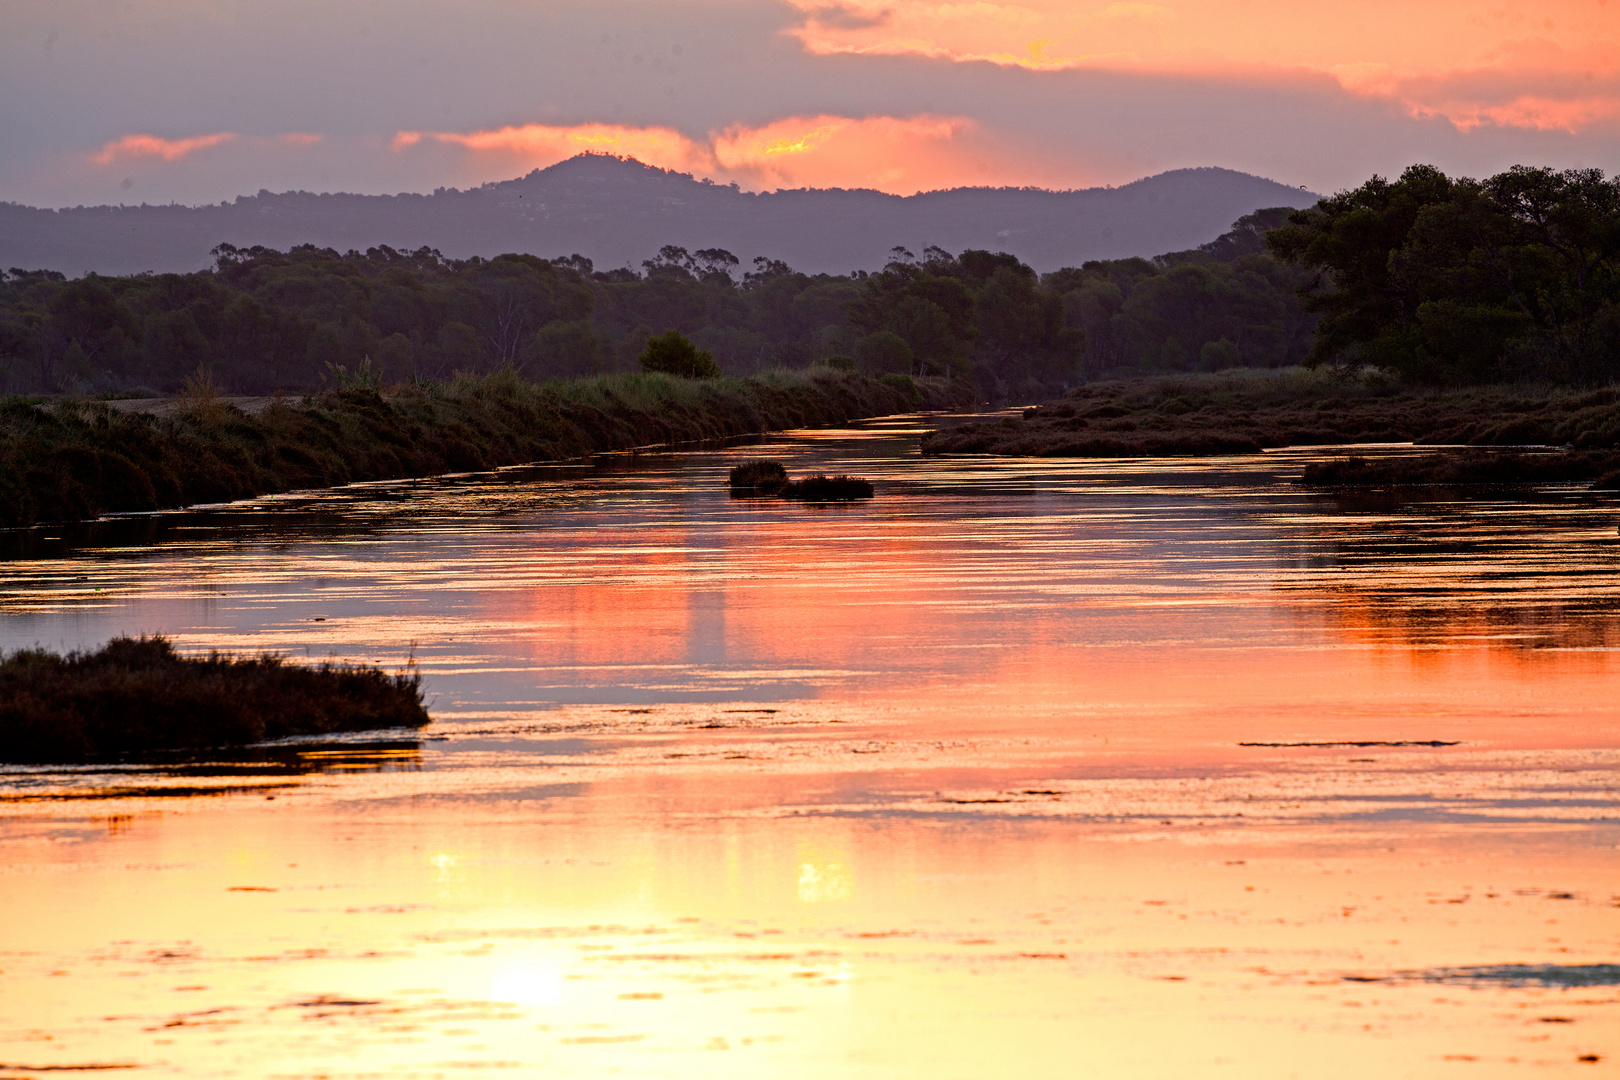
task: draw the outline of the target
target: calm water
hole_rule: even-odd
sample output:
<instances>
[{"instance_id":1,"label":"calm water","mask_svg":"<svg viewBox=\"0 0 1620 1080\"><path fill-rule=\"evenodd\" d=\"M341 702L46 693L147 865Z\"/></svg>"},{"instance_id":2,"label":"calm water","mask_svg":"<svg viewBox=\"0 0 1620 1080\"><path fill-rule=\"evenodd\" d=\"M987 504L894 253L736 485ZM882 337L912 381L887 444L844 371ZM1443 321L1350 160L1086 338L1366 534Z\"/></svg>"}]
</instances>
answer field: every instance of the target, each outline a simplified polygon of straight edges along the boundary
<instances>
[{"instance_id":1,"label":"calm water","mask_svg":"<svg viewBox=\"0 0 1620 1080\"><path fill-rule=\"evenodd\" d=\"M394 733L168 770L0 770L0 1078L113 1065L144 1075L353 1078L462 1076L1283 1077L1606 1075L1620 1059L1620 503L1567 488L1503 497L1341 500L1309 495L1294 480L1316 452L1161 462L924 460L907 419L790 435L755 446L344 490L8 539L0 574L0 648L92 646L117 633L166 632L185 649L262 650L422 667L437 720L419 740ZM725 470L755 455L871 477L879 493L869 505L825 508L728 498Z\"/></svg>"}]
</instances>

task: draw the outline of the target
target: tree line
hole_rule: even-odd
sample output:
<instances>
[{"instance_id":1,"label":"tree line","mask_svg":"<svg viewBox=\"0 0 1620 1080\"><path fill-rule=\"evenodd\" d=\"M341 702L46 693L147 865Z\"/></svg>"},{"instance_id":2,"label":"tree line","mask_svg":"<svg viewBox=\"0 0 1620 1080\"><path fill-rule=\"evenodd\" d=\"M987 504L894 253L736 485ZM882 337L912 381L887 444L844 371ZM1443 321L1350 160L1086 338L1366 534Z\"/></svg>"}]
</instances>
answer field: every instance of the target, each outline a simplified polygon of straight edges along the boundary
<instances>
[{"instance_id":1,"label":"tree line","mask_svg":"<svg viewBox=\"0 0 1620 1080\"><path fill-rule=\"evenodd\" d=\"M1095 261L1041 275L1008 253L895 248L881 271L810 275L763 256L746 269L730 251L666 246L640 266L599 270L584 256L447 259L434 250L217 247L212 270L69 280L57 272L13 270L0 275L0 392L171 393L201 369L237 392L307 391L359 373L385 383L511 369L536 378L634 370L650 339L677 330L732 376L829 360L873 372L969 378L988 396L1038 397L1108 374L1294 365L1377 366L1413 383L1462 384L1532 379L1561 384L1608 383L1620 374L1620 183L1595 170L1513 169L1487 180L1453 179L1429 166L1414 166L1393 182L1377 177L1304 210L1261 209L1201 248L1146 258Z\"/></svg>"},{"instance_id":2,"label":"tree line","mask_svg":"<svg viewBox=\"0 0 1620 1080\"><path fill-rule=\"evenodd\" d=\"M1606 385L1620 377L1620 178L1608 179L1597 169L1564 170L1518 166L1483 181L1449 177L1432 166L1412 166L1393 182L1380 177L1293 214L1266 238L1270 252L1311 276L1304 290L1305 308L1321 320L1307 361L1314 365L1377 366L1412 382L1439 385L1521 381L1569 385Z\"/></svg>"},{"instance_id":3,"label":"tree line","mask_svg":"<svg viewBox=\"0 0 1620 1080\"><path fill-rule=\"evenodd\" d=\"M1310 349L1313 318L1299 309L1297 273L1266 251L1261 236L1288 211L1271 209L1241 220L1233 232L1200 249L1144 259L1097 262L1042 275L1005 252L895 249L881 271L809 275L764 256L745 269L730 251L666 246L639 268L598 269L580 254L551 259L519 254L455 260L427 248L404 252L384 246L343 253L306 244L287 251L219 245L213 269L193 273L67 278L51 270L0 272L0 392L171 393L201 369L236 392L307 391L366 372L380 382L420 380L509 368L539 379L634 369L650 338L678 329L732 375L832 360L877 373L967 377L989 396L1050 393L1111 370L1273 366L1297 362Z\"/></svg>"}]
</instances>

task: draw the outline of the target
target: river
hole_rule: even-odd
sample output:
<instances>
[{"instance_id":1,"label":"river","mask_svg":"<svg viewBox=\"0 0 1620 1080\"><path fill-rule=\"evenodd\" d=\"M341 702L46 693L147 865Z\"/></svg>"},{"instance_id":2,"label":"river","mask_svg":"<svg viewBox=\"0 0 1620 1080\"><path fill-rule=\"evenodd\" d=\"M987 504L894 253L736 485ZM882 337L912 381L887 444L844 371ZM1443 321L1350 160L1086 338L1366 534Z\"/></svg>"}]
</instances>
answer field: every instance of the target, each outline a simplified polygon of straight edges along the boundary
<instances>
[{"instance_id":1,"label":"river","mask_svg":"<svg viewBox=\"0 0 1620 1080\"><path fill-rule=\"evenodd\" d=\"M0 649L92 647L119 633L166 633L180 646L420 666L436 721L418 736L391 732L163 767L0 770L0 1077L113 1068L150 1076L390 1078L458 1076L1285 1078L1600 1075L1620 1058L1620 505L1577 489L1327 497L1298 486L1300 468L1332 450L1151 461L920 458L920 419L902 417L730 446L311 493L7 538L0 570ZM871 503L825 507L728 497L725 471L757 456L871 478Z\"/></svg>"}]
</instances>

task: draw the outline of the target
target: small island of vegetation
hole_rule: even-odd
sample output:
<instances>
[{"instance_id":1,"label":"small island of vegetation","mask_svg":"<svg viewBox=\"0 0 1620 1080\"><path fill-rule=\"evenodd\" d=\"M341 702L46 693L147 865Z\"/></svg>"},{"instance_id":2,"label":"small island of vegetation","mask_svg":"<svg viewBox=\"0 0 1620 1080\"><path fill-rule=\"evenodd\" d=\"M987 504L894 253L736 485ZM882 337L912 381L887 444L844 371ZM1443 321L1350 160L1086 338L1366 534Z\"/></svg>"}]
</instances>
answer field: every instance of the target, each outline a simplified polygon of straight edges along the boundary
<instances>
[{"instance_id":1,"label":"small island of vegetation","mask_svg":"<svg viewBox=\"0 0 1620 1080\"><path fill-rule=\"evenodd\" d=\"M377 668L335 663L301 667L269 653L249 658L216 652L191 658L177 653L169 640L160 637L114 638L99 650L61 655L35 648L0 656L0 762L15 764L58 764L120 761L164 751L205 751L289 737L426 725L431 720L424 706L420 674L413 669L391 675Z\"/></svg>"},{"instance_id":2,"label":"small island of vegetation","mask_svg":"<svg viewBox=\"0 0 1620 1080\"><path fill-rule=\"evenodd\" d=\"M784 466L779 461L753 460L738 465L730 471L728 481L733 497L773 497L806 502L845 502L871 498L874 493L872 484L864 479L842 475L815 474L800 480L790 480Z\"/></svg>"}]
</instances>

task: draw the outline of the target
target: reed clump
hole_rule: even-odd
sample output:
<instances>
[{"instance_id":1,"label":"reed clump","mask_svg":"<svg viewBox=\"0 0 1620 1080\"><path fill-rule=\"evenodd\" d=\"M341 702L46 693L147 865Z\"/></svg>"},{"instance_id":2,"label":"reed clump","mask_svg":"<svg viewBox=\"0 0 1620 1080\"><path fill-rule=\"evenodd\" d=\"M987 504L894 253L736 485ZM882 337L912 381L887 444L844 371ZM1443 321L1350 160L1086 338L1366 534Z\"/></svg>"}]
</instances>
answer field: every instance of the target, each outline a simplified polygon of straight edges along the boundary
<instances>
[{"instance_id":1,"label":"reed clump","mask_svg":"<svg viewBox=\"0 0 1620 1080\"><path fill-rule=\"evenodd\" d=\"M971 453L1017 456L1121 457L1250 453L1274 447L1366 443L1409 442L1437 446L1566 446L1583 451L1620 450L1620 390L1527 389L1495 386L1442 391L1406 388L1374 371L1358 376L1294 369L1281 372L1233 372L1125 380L1082 387L1009 418L932 431L921 441L924 454Z\"/></svg>"},{"instance_id":2,"label":"reed clump","mask_svg":"<svg viewBox=\"0 0 1620 1080\"><path fill-rule=\"evenodd\" d=\"M765 460L752 460L738 465L730 471L728 481L733 495L759 495L772 496L781 494L788 485L788 476L784 467L780 462Z\"/></svg>"},{"instance_id":3,"label":"reed clump","mask_svg":"<svg viewBox=\"0 0 1620 1080\"><path fill-rule=\"evenodd\" d=\"M719 439L780 429L838 424L865 417L970 404L966 384L919 378L902 387L870 376L820 366L802 371L769 371L751 378L693 380L654 372L535 383L510 371L381 389L358 380L297 400L277 399L253 416L222 399L214 386L200 384L168 415L123 412L103 402L67 400L50 403L16 397L0 399L0 528L95 518L110 513L150 511L364 481L403 479L589 456L594 453L681 442Z\"/></svg>"},{"instance_id":4,"label":"reed clump","mask_svg":"<svg viewBox=\"0 0 1620 1080\"><path fill-rule=\"evenodd\" d=\"M830 476L817 474L804 479L790 482L781 491L781 497L794 500L813 502L853 501L874 497L873 485L867 480L845 475Z\"/></svg>"},{"instance_id":5,"label":"reed clump","mask_svg":"<svg viewBox=\"0 0 1620 1080\"><path fill-rule=\"evenodd\" d=\"M119 761L162 751L194 751L237 746L286 737L425 725L431 720L423 704L420 674L413 669L391 675L377 668L333 663L300 667L271 654L248 657L217 653L188 658L177 653L166 637L116 637L99 650L62 655L36 648L0 656L0 762L30 764L56 764Z\"/></svg>"}]
</instances>

